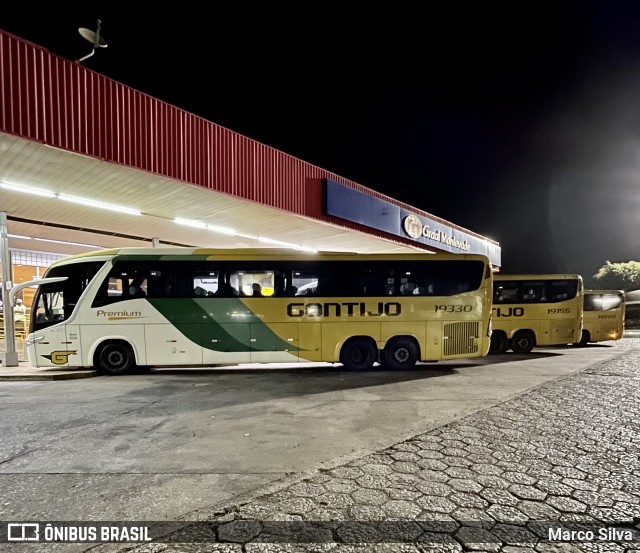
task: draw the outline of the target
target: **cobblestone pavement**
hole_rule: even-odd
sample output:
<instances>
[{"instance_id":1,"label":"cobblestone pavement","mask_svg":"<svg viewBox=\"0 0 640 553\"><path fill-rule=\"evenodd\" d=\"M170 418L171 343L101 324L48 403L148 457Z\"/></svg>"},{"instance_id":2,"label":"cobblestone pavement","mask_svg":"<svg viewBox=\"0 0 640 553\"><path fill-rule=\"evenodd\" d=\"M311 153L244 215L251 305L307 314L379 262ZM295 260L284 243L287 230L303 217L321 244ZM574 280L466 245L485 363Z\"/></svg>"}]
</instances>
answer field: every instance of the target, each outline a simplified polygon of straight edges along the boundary
<instances>
[{"instance_id":1,"label":"cobblestone pavement","mask_svg":"<svg viewBox=\"0 0 640 553\"><path fill-rule=\"evenodd\" d=\"M640 339L625 339L619 356L538 387L518 397L341 466L326 469L267 494L204 515L210 523L192 523L172 536L173 543L151 543L131 549L137 553L233 551L395 552L454 551L528 552L619 551L640 550Z\"/></svg>"}]
</instances>

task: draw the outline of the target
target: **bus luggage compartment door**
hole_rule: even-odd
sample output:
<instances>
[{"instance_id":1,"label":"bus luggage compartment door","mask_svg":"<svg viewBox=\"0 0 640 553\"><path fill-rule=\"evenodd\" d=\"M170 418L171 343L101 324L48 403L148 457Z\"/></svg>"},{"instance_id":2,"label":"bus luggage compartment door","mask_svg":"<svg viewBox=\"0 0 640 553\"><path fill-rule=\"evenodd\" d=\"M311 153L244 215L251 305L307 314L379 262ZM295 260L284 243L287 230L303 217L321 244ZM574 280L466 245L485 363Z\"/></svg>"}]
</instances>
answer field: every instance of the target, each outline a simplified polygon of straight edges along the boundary
<instances>
[{"instance_id":1,"label":"bus luggage compartment door","mask_svg":"<svg viewBox=\"0 0 640 553\"><path fill-rule=\"evenodd\" d=\"M251 362L263 363L282 362L298 362L298 323L273 323L269 324L259 323L252 323L250 340L251 346Z\"/></svg>"}]
</instances>

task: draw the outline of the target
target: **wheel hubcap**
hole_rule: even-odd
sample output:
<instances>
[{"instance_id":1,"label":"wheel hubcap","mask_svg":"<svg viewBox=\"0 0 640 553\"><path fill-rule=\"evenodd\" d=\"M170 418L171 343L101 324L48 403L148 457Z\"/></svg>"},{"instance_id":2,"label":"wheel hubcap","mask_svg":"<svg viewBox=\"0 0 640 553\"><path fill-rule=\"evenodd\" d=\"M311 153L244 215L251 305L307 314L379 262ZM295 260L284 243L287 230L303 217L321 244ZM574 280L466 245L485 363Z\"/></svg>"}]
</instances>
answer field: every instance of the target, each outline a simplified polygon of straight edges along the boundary
<instances>
[{"instance_id":1,"label":"wheel hubcap","mask_svg":"<svg viewBox=\"0 0 640 553\"><path fill-rule=\"evenodd\" d=\"M114 367L118 367L122 365L123 363L123 357L121 353L119 352L113 352L109 354L108 359L109 364Z\"/></svg>"},{"instance_id":2,"label":"wheel hubcap","mask_svg":"<svg viewBox=\"0 0 640 553\"><path fill-rule=\"evenodd\" d=\"M394 358L397 362L402 363L406 362L409 358L409 353L407 349L403 348L399 349L394 352Z\"/></svg>"}]
</instances>

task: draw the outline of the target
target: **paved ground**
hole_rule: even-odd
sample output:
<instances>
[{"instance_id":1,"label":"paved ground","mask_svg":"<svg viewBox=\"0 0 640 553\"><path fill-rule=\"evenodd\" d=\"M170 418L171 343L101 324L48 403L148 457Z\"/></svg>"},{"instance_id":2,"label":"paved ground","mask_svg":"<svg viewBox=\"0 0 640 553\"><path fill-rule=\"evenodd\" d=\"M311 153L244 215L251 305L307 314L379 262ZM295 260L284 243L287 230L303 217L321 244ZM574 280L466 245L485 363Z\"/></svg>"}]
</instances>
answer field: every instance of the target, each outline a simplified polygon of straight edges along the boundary
<instances>
[{"instance_id":1,"label":"paved ground","mask_svg":"<svg viewBox=\"0 0 640 553\"><path fill-rule=\"evenodd\" d=\"M543 551L622 551L640 548L640 350L630 349L618 357L596 364L581 372L542 385L518 397L355 460L248 501L223 508L202 517L217 522L209 527L211 539L237 544L150 544L133 549L137 552L180 551L240 551L243 543L245 551ZM195 524L172 536L182 542L207 533L205 524ZM295 539L306 543L287 544Z\"/></svg>"},{"instance_id":2,"label":"paved ground","mask_svg":"<svg viewBox=\"0 0 640 553\"><path fill-rule=\"evenodd\" d=\"M622 551L640 546L635 533L640 516L640 384L638 339L628 337L607 350L597 345L565 358L566 366L580 357L583 362L532 386L524 369L520 373L525 382L519 394L505 393L499 401L492 397L487 408L476 402L466 413L436 417L432 428L375 450L370 450L285 477L267 486L195 511L181 517L185 521L199 521L176 533L177 525L168 524L165 530L176 543L151 543L140 547L100 545L94 551L134 550L139 552L218 551L517 551ZM51 544L40 550L35 544L24 551L68 551ZM602 359L583 368L585 352ZM579 539L561 541L572 531L582 531ZM88 550L95 546L67 545L75 551ZM409 390L421 382L408 380ZM499 363L491 367L494 373L501 367Z\"/></svg>"}]
</instances>

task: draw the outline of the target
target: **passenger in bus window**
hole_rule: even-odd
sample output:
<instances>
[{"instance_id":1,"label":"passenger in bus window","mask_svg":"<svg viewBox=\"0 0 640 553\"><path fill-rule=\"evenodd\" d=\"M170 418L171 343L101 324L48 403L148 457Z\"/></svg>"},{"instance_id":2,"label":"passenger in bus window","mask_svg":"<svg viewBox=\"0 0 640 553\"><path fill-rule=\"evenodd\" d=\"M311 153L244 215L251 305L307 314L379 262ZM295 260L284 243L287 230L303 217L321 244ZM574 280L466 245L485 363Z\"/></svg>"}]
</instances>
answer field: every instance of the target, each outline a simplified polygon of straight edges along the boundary
<instances>
[{"instance_id":1,"label":"passenger in bus window","mask_svg":"<svg viewBox=\"0 0 640 553\"><path fill-rule=\"evenodd\" d=\"M413 293L414 295L418 295L423 296L433 295L433 285L426 282L425 282L421 285L416 287Z\"/></svg>"},{"instance_id":2,"label":"passenger in bus window","mask_svg":"<svg viewBox=\"0 0 640 553\"><path fill-rule=\"evenodd\" d=\"M145 277L138 275L133 279L129 288L129 296L133 298L141 298L146 297L146 293L143 289L143 286L146 280Z\"/></svg>"},{"instance_id":3,"label":"passenger in bus window","mask_svg":"<svg viewBox=\"0 0 640 553\"><path fill-rule=\"evenodd\" d=\"M252 296L255 297L262 297L262 286L258 283L253 283L252 286Z\"/></svg>"},{"instance_id":4,"label":"passenger in bus window","mask_svg":"<svg viewBox=\"0 0 640 553\"><path fill-rule=\"evenodd\" d=\"M399 287L402 295L413 295L416 288L416 284L413 282L407 282Z\"/></svg>"}]
</instances>

